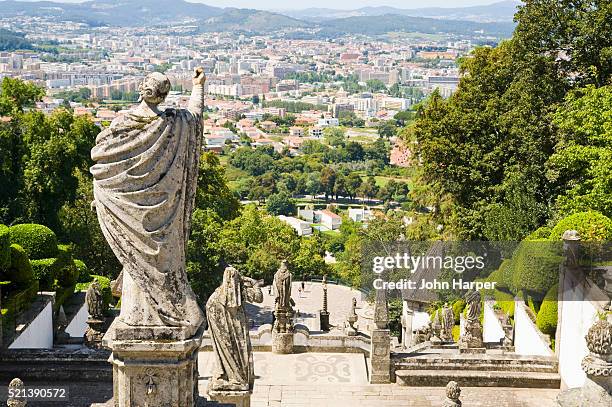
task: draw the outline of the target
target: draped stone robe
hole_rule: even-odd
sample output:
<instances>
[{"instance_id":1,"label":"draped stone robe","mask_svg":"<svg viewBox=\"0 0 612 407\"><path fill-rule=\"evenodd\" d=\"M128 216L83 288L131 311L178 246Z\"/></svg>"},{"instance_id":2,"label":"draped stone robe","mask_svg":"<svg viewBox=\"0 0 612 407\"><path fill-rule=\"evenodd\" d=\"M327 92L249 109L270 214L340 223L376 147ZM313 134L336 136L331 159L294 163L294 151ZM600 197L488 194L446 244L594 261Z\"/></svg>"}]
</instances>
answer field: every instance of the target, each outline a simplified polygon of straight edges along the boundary
<instances>
[{"instance_id":1,"label":"draped stone robe","mask_svg":"<svg viewBox=\"0 0 612 407\"><path fill-rule=\"evenodd\" d=\"M123 292L120 318L130 326L164 326L183 327L190 337L203 322L203 314L196 302L196 298L187 280L185 269L185 252L195 195L202 132L201 109L188 109L169 109L157 116L142 117L129 113L114 120L109 128L99 134L91 154L96 163L91 169L94 179L94 195L98 218L104 235L123 267Z\"/></svg>"},{"instance_id":2,"label":"draped stone robe","mask_svg":"<svg viewBox=\"0 0 612 407\"><path fill-rule=\"evenodd\" d=\"M222 285L216 289L208 300L206 306L206 311L215 362L212 374L208 386L208 391L248 391L252 389L254 378L254 367L252 351L249 333L249 324L244 307L246 302L254 302L261 303L263 299L263 293L254 280L241 276L236 269L229 267L225 270Z\"/></svg>"}]
</instances>

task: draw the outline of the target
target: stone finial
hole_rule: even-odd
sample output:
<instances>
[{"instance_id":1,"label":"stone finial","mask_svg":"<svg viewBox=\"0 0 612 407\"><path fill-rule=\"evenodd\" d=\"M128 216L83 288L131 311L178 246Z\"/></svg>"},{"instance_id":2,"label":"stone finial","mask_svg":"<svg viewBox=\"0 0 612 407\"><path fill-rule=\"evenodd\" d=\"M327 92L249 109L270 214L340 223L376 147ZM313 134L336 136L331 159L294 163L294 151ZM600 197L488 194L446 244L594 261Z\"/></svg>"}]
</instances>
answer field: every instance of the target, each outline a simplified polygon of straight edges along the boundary
<instances>
[{"instance_id":1,"label":"stone finial","mask_svg":"<svg viewBox=\"0 0 612 407\"><path fill-rule=\"evenodd\" d=\"M25 399L15 398L8 398L7 401L7 406L10 407L24 407L27 405L27 401ZM22 380L18 378L15 378L10 382L8 387L11 389L16 389L23 390L25 386Z\"/></svg>"},{"instance_id":2,"label":"stone finial","mask_svg":"<svg viewBox=\"0 0 612 407\"><path fill-rule=\"evenodd\" d=\"M462 404L460 400L461 389L458 384L458 383L454 381L450 381L446 387L446 398L443 404L443 407L460 407Z\"/></svg>"},{"instance_id":3,"label":"stone finial","mask_svg":"<svg viewBox=\"0 0 612 407\"><path fill-rule=\"evenodd\" d=\"M374 317L374 321L378 329L386 329L388 326L388 306L387 301L386 290L382 289L376 290L375 304Z\"/></svg>"},{"instance_id":4,"label":"stone finial","mask_svg":"<svg viewBox=\"0 0 612 407\"><path fill-rule=\"evenodd\" d=\"M606 320L599 320L592 325L585 337L587 346L590 352L603 360L612 362L612 324Z\"/></svg>"},{"instance_id":5,"label":"stone finial","mask_svg":"<svg viewBox=\"0 0 612 407\"><path fill-rule=\"evenodd\" d=\"M567 230L563 232L562 239L565 241L577 241L581 240L581 239L578 232L575 230Z\"/></svg>"}]
</instances>

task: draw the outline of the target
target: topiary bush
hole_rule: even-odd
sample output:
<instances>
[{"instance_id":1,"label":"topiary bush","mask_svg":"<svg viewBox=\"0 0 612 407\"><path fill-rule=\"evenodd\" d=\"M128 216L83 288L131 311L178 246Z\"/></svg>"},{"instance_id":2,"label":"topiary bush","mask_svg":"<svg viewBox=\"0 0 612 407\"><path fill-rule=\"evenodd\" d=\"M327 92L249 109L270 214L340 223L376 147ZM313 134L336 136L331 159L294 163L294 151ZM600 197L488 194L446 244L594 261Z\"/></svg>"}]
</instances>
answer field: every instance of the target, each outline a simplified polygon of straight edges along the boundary
<instances>
[{"instance_id":1,"label":"topiary bush","mask_svg":"<svg viewBox=\"0 0 612 407\"><path fill-rule=\"evenodd\" d=\"M580 236L582 241L612 241L612 220L606 216L596 211L589 211L587 212L579 212L571 215L559 221L551 231L549 238L555 240L561 240L563 233L567 230L576 230Z\"/></svg>"},{"instance_id":2,"label":"topiary bush","mask_svg":"<svg viewBox=\"0 0 612 407\"><path fill-rule=\"evenodd\" d=\"M10 227L10 239L11 243L18 244L25 250L31 260L35 260L46 259L56 257L58 241L54 232L46 226L37 224L21 224Z\"/></svg>"},{"instance_id":3,"label":"topiary bush","mask_svg":"<svg viewBox=\"0 0 612 407\"><path fill-rule=\"evenodd\" d=\"M561 250L560 245L555 242L543 241L523 241L518 247L513 259L513 280L512 285L515 291L524 291L526 295L532 296L536 298L542 298L545 294L558 280L558 274L559 266L563 259L560 253Z\"/></svg>"},{"instance_id":4,"label":"topiary bush","mask_svg":"<svg viewBox=\"0 0 612 407\"><path fill-rule=\"evenodd\" d=\"M515 305L514 296L510 293L498 290L494 291L494 299L496 300L496 304L508 315L512 318L514 317Z\"/></svg>"},{"instance_id":5,"label":"topiary bush","mask_svg":"<svg viewBox=\"0 0 612 407\"><path fill-rule=\"evenodd\" d=\"M536 324L539 330L543 333L549 335L554 338L557 329L558 311L558 284L556 284L548 291L541 305L536 318Z\"/></svg>"},{"instance_id":6,"label":"topiary bush","mask_svg":"<svg viewBox=\"0 0 612 407\"><path fill-rule=\"evenodd\" d=\"M72 257L72 248L68 245L59 245L58 248L57 266L55 269L56 274L53 277L59 287L70 287L75 285L79 276L79 271L76 266Z\"/></svg>"},{"instance_id":7,"label":"topiary bush","mask_svg":"<svg viewBox=\"0 0 612 407\"><path fill-rule=\"evenodd\" d=\"M0 275L10 267L11 263L11 259L10 255L11 251L10 246L10 230L7 226L0 224Z\"/></svg>"},{"instance_id":8,"label":"topiary bush","mask_svg":"<svg viewBox=\"0 0 612 407\"><path fill-rule=\"evenodd\" d=\"M10 266L6 272L6 276L10 281L19 286L28 285L35 278L30 261L24 249L20 246L16 244L12 244L10 247Z\"/></svg>"},{"instance_id":9,"label":"topiary bush","mask_svg":"<svg viewBox=\"0 0 612 407\"><path fill-rule=\"evenodd\" d=\"M504 259L500 265L498 271L498 287L502 287L512 291L514 287L513 283L514 265L512 259Z\"/></svg>"},{"instance_id":10,"label":"topiary bush","mask_svg":"<svg viewBox=\"0 0 612 407\"><path fill-rule=\"evenodd\" d=\"M455 323L455 324L459 324L460 322L460 316L466 306L466 303L464 299L459 299L453 303L452 307Z\"/></svg>"},{"instance_id":11,"label":"topiary bush","mask_svg":"<svg viewBox=\"0 0 612 407\"><path fill-rule=\"evenodd\" d=\"M524 240L531 241L535 241L549 238L552 230L551 228L546 226L542 226L527 236Z\"/></svg>"},{"instance_id":12,"label":"topiary bush","mask_svg":"<svg viewBox=\"0 0 612 407\"><path fill-rule=\"evenodd\" d=\"M55 276L59 274L61 264L59 263L57 258L49 258L45 259L30 260L34 274L34 277L39 281L40 289L43 290L51 290L53 287L55 279Z\"/></svg>"},{"instance_id":13,"label":"topiary bush","mask_svg":"<svg viewBox=\"0 0 612 407\"><path fill-rule=\"evenodd\" d=\"M78 277L77 281L78 283L82 283L91 282L93 279L87 266L83 261L76 259L75 258L74 262L76 269L77 267L78 273Z\"/></svg>"}]
</instances>

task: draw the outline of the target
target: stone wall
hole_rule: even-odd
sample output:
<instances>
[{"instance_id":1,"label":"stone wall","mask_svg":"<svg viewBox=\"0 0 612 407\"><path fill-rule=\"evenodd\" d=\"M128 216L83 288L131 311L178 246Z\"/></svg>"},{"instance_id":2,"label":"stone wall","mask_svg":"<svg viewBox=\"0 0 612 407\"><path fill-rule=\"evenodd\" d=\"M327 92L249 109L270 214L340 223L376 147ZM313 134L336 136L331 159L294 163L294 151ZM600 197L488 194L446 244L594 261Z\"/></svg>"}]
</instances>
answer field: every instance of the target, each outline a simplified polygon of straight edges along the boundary
<instances>
[{"instance_id":1,"label":"stone wall","mask_svg":"<svg viewBox=\"0 0 612 407\"><path fill-rule=\"evenodd\" d=\"M514 316L515 324L515 341L514 339L515 352L520 355L552 356L553 352L550 348L550 342L538 329L530 317L527 312L526 306L522 300L518 299L515 302L515 312Z\"/></svg>"},{"instance_id":2,"label":"stone wall","mask_svg":"<svg viewBox=\"0 0 612 407\"><path fill-rule=\"evenodd\" d=\"M49 301L38 315L32 320L12 343L8 348L11 349L49 349L53 347L53 305L52 301Z\"/></svg>"},{"instance_id":3,"label":"stone wall","mask_svg":"<svg viewBox=\"0 0 612 407\"><path fill-rule=\"evenodd\" d=\"M483 334L483 341L486 343L499 343L505 338L505 333L499 320L493 308L493 302L489 301L485 301L484 304Z\"/></svg>"}]
</instances>

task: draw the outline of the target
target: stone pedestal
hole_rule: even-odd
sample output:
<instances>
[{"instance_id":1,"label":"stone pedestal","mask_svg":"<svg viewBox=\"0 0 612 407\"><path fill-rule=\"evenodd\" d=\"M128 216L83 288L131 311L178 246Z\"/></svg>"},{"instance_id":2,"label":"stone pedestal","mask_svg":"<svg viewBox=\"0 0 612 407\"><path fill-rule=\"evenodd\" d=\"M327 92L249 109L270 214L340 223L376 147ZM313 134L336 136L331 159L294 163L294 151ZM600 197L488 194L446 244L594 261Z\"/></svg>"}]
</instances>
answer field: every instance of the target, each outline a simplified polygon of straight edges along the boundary
<instances>
[{"instance_id":1,"label":"stone pedestal","mask_svg":"<svg viewBox=\"0 0 612 407\"><path fill-rule=\"evenodd\" d=\"M112 349L110 360L113 366L113 383L114 405L118 407L146 406L153 407L179 406L194 407L197 400L197 382L198 376L197 357L203 331L202 327L192 338L182 338L184 329L172 327L130 327L117 320L103 339L103 345Z\"/></svg>"},{"instance_id":2,"label":"stone pedestal","mask_svg":"<svg viewBox=\"0 0 612 407\"><path fill-rule=\"evenodd\" d=\"M372 330L371 343L371 367L370 384L391 383L390 339L390 329L377 329Z\"/></svg>"},{"instance_id":3,"label":"stone pedestal","mask_svg":"<svg viewBox=\"0 0 612 407\"><path fill-rule=\"evenodd\" d=\"M94 348L101 348L104 335L105 335L106 324L106 320L95 319L89 318L87 321L88 327L84 335L84 343L87 347Z\"/></svg>"},{"instance_id":4,"label":"stone pedestal","mask_svg":"<svg viewBox=\"0 0 612 407\"><path fill-rule=\"evenodd\" d=\"M329 312L325 311L321 311L319 312L320 322L320 330L326 332L330 330L329 316Z\"/></svg>"},{"instance_id":5,"label":"stone pedestal","mask_svg":"<svg viewBox=\"0 0 612 407\"><path fill-rule=\"evenodd\" d=\"M277 332L272 332L272 352L276 354L289 354L293 353L294 337L294 333L292 332L283 333Z\"/></svg>"},{"instance_id":6,"label":"stone pedestal","mask_svg":"<svg viewBox=\"0 0 612 407\"><path fill-rule=\"evenodd\" d=\"M251 392L247 391L209 391L208 395L211 401L214 401L224 406L241 407L250 407L251 396Z\"/></svg>"},{"instance_id":7,"label":"stone pedestal","mask_svg":"<svg viewBox=\"0 0 612 407\"><path fill-rule=\"evenodd\" d=\"M484 353L484 345L482 333L482 326L479 320L471 321L467 320L465 324L465 330L464 335L460 338L459 342L459 346L460 352L465 353Z\"/></svg>"}]
</instances>

